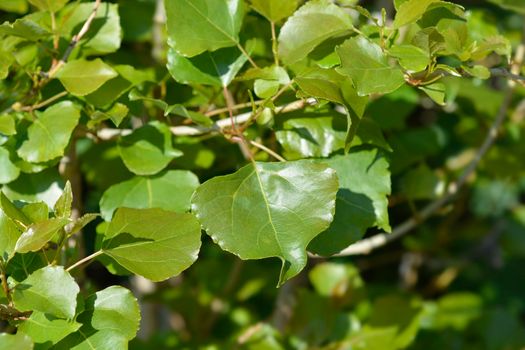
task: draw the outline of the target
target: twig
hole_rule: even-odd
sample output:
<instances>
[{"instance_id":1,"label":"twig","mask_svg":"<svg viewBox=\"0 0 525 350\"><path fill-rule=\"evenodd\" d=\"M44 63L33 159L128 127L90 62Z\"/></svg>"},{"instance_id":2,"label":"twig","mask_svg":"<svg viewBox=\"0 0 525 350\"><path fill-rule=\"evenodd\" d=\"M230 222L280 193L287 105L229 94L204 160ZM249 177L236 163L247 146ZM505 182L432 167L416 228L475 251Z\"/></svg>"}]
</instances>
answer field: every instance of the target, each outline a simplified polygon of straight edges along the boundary
<instances>
[{"instance_id":1,"label":"twig","mask_svg":"<svg viewBox=\"0 0 525 350\"><path fill-rule=\"evenodd\" d=\"M100 250L78 261L77 262L66 269L66 272L69 272L79 266L103 254L103 252L104 251Z\"/></svg>"},{"instance_id":2,"label":"twig","mask_svg":"<svg viewBox=\"0 0 525 350\"><path fill-rule=\"evenodd\" d=\"M259 101L243 103L231 106L232 111L233 110L237 110L251 107L254 105L260 105L265 103L266 101L262 100L259 100ZM226 107L222 108L215 109L205 113L206 116L210 117L218 115L224 113L228 112L230 110Z\"/></svg>"},{"instance_id":3,"label":"twig","mask_svg":"<svg viewBox=\"0 0 525 350\"><path fill-rule=\"evenodd\" d=\"M269 148L265 146L264 145L252 140L249 140L250 144L257 148L258 148L272 156L281 162L286 162L287 160Z\"/></svg>"},{"instance_id":4,"label":"twig","mask_svg":"<svg viewBox=\"0 0 525 350\"><path fill-rule=\"evenodd\" d=\"M95 18L99 8L101 4L101 0L96 0L92 11L90 15L79 31L72 39L68 47L65 52L60 61L51 68L47 75L49 79L54 76L58 71L68 60L74 48L76 47L78 43L88 31L91 25Z\"/></svg>"},{"instance_id":5,"label":"twig","mask_svg":"<svg viewBox=\"0 0 525 350\"><path fill-rule=\"evenodd\" d=\"M57 94L44 101L32 106L25 106L20 108L21 111L26 111L30 112L41 108L46 106L63 97L67 95L68 94L67 90Z\"/></svg>"},{"instance_id":6,"label":"twig","mask_svg":"<svg viewBox=\"0 0 525 350\"><path fill-rule=\"evenodd\" d=\"M464 185L477 168L481 160L493 144L498 136L498 132L506 116L511 103L513 93L513 89L506 87L504 100L494 121L490 128L484 141L473 159L456 182L452 183L448 188L447 192L444 196L428 205L419 212L418 218L411 218L399 225L390 233L381 233L365 239L351 245L334 256L346 256L368 254L372 251L389 243L398 239L418 226L423 222L430 217L455 197L458 192Z\"/></svg>"}]
</instances>

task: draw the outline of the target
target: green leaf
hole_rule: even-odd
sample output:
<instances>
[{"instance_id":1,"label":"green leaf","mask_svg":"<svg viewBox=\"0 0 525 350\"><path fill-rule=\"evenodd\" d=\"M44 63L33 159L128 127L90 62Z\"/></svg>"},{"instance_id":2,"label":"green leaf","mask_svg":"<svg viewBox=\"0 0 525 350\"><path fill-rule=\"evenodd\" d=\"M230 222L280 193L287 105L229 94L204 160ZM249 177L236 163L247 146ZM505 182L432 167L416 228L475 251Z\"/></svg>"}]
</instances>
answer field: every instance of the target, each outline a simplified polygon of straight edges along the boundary
<instances>
[{"instance_id":1,"label":"green leaf","mask_svg":"<svg viewBox=\"0 0 525 350\"><path fill-rule=\"evenodd\" d=\"M190 202L192 194L199 185L199 180L194 174L188 171L177 170L173 170L151 177L136 177L130 180L114 185L105 191L100 201L100 211L103 218L107 221L111 220L114 212L117 208L123 207L140 209L151 208L157 208L179 212L187 212L190 208Z\"/></svg>"},{"instance_id":2,"label":"green leaf","mask_svg":"<svg viewBox=\"0 0 525 350\"><path fill-rule=\"evenodd\" d=\"M289 0L285 1L279 0L251 0L251 6L258 12L272 22L278 22L283 19L293 14L296 9L298 5L298 0Z\"/></svg>"},{"instance_id":3,"label":"green leaf","mask_svg":"<svg viewBox=\"0 0 525 350\"><path fill-rule=\"evenodd\" d=\"M239 45L239 33L242 23L244 15L244 2L240 0L172 0L165 2L167 21L168 44L179 54L188 57L192 57L207 51L214 51L221 48Z\"/></svg>"},{"instance_id":4,"label":"green leaf","mask_svg":"<svg viewBox=\"0 0 525 350\"><path fill-rule=\"evenodd\" d=\"M37 251L41 249L57 235L58 231L64 228L69 222L69 218L52 218L45 221L38 222L32 225L21 235L16 244L15 251L21 253L26 253L32 251Z\"/></svg>"},{"instance_id":5,"label":"green leaf","mask_svg":"<svg viewBox=\"0 0 525 350\"><path fill-rule=\"evenodd\" d=\"M98 331L89 326L84 326L74 333L68 336L53 347L53 350L99 350L128 349L128 339L116 332L112 331Z\"/></svg>"},{"instance_id":6,"label":"green leaf","mask_svg":"<svg viewBox=\"0 0 525 350\"><path fill-rule=\"evenodd\" d=\"M344 149L347 132L347 121L344 115L335 111L321 111L316 113L302 112L296 112L284 114L276 120L276 138L283 148L285 157L292 160L311 157L328 157L334 152L338 150Z\"/></svg>"},{"instance_id":7,"label":"green leaf","mask_svg":"<svg viewBox=\"0 0 525 350\"><path fill-rule=\"evenodd\" d=\"M19 37L31 41L38 41L45 38L51 36L51 33L47 30L43 28L37 23L30 19L25 18L21 18L12 23L6 22L0 25L0 35L9 35Z\"/></svg>"},{"instance_id":8,"label":"green leaf","mask_svg":"<svg viewBox=\"0 0 525 350\"><path fill-rule=\"evenodd\" d=\"M0 207L7 216L21 227L27 226L31 224L31 220L19 209L10 201L2 191L0 191Z\"/></svg>"},{"instance_id":9,"label":"green leaf","mask_svg":"<svg viewBox=\"0 0 525 350\"><path fill-rule=\"evenodd\" d=\"M5 148L0 146L0 169L2 169L0 173L0 184L6 184L11 182L17 179L20 174L20 169L16 167L14 163L10 160L10 152Z\"/></svg>"},{"instance_id":10,"label":"green leaf","mask_svg":"<svg viewBox=\"0 0 525 350\"><path fill-rule=\"evenodd\" d=\"M8 136L14 135L16 134L16 130L15 121L12 115L0 115L0 134L2 134Z\"/></svg>"},{"instance_id":11,"label":"green leaf","mask_svg":"<svg viewBox=\"0 0 525 350\"><path fill-rule=\"evenodd\" d=\"M361 36L350 38L340 46L336 50L341 59L342 64L338 72L351 78L355 85L359 95L369 95L375 93L388 93L394 91L403 85L405 81L402 71L398 68L389 65L388 58L378 45Z\"/></svg>"},{"instance_id":12,"label":"green leaf","mask_svg":"<svg viewBox=\"0 0 525 350\"><path fill-rule=\"evenodd\" d=\"M353 28L351 17L339 7L327 0L315 0L309 2L303 6L290 17L281 29L278 40L279 44L279 55L286 64L292 64L304 58L320 44L324 41L332 37L349 33Z\"/></svg>"},{"instance_id":13,"label":"green leaf","mask_svg":"<svg viewBox=\"0 0 525 350\"><path fill-rule=\"evenodd\" d=\"M168 53L168 61L167 66L170 73L175 80L182 84L201 84L225 87L229 85L246 62L248 58L240 52L237 48L227 48L212 52L206 52L191 58L187 58L177 53L174 49L170 49Z\"/></svg>"},{"instance_id":14,"label":"green leaf","mask_svg":"<svg viewBox=\"0 0 525 350\"><path fill-rule=\"evenodd\" d=\"M503 8L515 11L516 12L521 14L525 14L525 3L524 3L520 0L489 0L489 1L502 7Z\"/></svg>"},{"instance_id":15,"label":"green leaf","mask_svg":"<svg viewBox=\"0 0 525 350\"><path fill-rule=\"evenodd\" d=\"M74 321L62 319L40 312L33 312L32 315L18 326L18 330L30 336L33 341L38 344L54 345L68 335L76 331L81 327L80 323Z\"/></svg>"},{"instance_id":16,"label":"green leaf","mask_svg":"<svg viewBox=\"0 0 525 350\"><path fill-rule=\"evenodd\" d=\"M439 0L409 0L402 3L398 8L393 24L395 28L399 28L405 25L415 22L421 18L425 13L430 5L433 4L443 2Z\"/></svg>"},{"instance_id":17,"label":"green leaf","mask_svg":"<svg viewBox=\"0 0 525 350\"><path fill-rule=\"evenodd\" d=\"M430 58L428 52L416 46L412 45L394 45L389 49L388 53L394 57L398 58L400 65L406 70L414 72L418 72L423 70L427 68L430 63Z\"/></svg>"},{"instance_id":18,"label":"green leaf","mask_svg":"<svg viewBox=\"0 0 525 350\"><path fill-rule=\"evenodd\" d=\"M429 85L421 86L418 88L423 91L435 102L439 105L443 106L447 103L445 103L446 91L446 86L442 83L437 82Z\"/></svg>"},{"instance_id":19,"label":"green leaf","mask_svg":"<svg viewBox=\"0 0 525 350\"><path fill-rule=\"evenodd\" d=\"M16 243L21 234L21 232L14 222L1 210L0 211L0 256L4 261L8 261L14 255Z\"/></svg>"},{"instance_id":20,"label":"green leaf","mask_svg":"<svg viewBox=\"0 0 525 350\"><path fill-rule=\"evenodd\" d=\"M28 9L28 5L26 0L0 0L0 9L7 12L12 12L20 14L22 14L26 13Z\"/></svg>"},{"instance_id":21,"label":"green leaf","mask_svg":"<svg viewBox=\"0 0 525 350\"><path fill-rule=\"evenodd\" d=\"M33 350L33 343L30 337L25 334L20 332L21 333L14 334L0 333L0 350Z\"/></svg>"},{"instance_id":22,"label":"green leaf","mask_svg":"<svg viewBox=\"0 0 525 350\"><path fill-rule=\"evenodd\" d=\"M73 200L73 196L71 186L71 182L67 181L62 194L57 201L54 206L55 216L59 218L69 218L71 215L71 209Z\"/></svg>"},{"instance_id":23,"label":"green leaf","mask_svg":"<svg viewBox=\"0 0 525 350\"><path fill-rule=\"evenodd\" d=\"M157 173L164 169L174 159L181 156L182 152L173 148L172 137L170 129L166 124L155 121L135 130L129 135L121 137L118 144L120 154L124 163L129 170L138 175L152 175Z\"/></svg>"},{"instance_id":24,"label":"green leaf","mask_svg":"<svg viewBox=\"0 0 525 350\"><path fill-rule=\"evenodd\" d=\"M20 157L26 161L30 162L39 163L48 161L64 155L64 151L69 142L72 133L80 118L80 110L78 106L69 101L63 101L48 108L43 113L39 113L33 123L28 129L28 139L22 143L17 152Z\"/></svg>"},{"instance_id":25,"label":"green leaf","mask_svg":"<svg viewBox=\"0 0 525 350\"><path fill-rule=\"evenodd\" d=\"M445 184L436 173L425 165L420 166L411 170L401 179L400 186L402 189L404 195L413 200L429 200L439 198L443 193L445 188Z\"/></svg>"},{"instance_id":26,"label":"green leaf","mask_svg":"<svg viewBox=\"0 0 525 350\"><path fill-rule=\"evenodd\" d=\"M42 202L36 202L34 203L28 203L23 206L21 210L32 223L35 223L47 220L49 216L49 208L46 203Z\"/></svg>"},{"instance_id":27,"label":"green leaf","mask_svg":"<svg viewBox=\"0 0 525 350\"><path fill-rule=\"evenodd\" d=\"M362 238L368 228L376 226L390 232L388 213L388 196L391 190L390 175L387 161L378 150L362 150L342 156L337 156L322 161L337 171L339 179L339 190L337 194L335 217L329 228L313 240L308 249L316 253L328 256L339 252L344 248Z\"/></svg>"},{"instance_id":28,"label":"green leaf","mask_svg":"<svg viewBox=\"0 0 525 350\"><path fill-rule=\"evenodd\" d=\"M84 215L78 219L74 221L72 226L67 230L69 235L73 235L81 230L88 224L101 215L93 213L89 213Z\"/></svg>"},{"instance_id":29,"label":"green leaf","mask_svg":"<svg viewBox=\"0 0 525 350\"><path fill-rule=\"evenodd\" d=\"M118 286L112 286L96 293L93 297L86 301L86 310L92 311L91 326L95 329L102 331L106 330L120 334L130 340L135 337L139 327L140 315L139 305L136 299L128 289Z\"/></svg>"},{"instance_id":30,"label":"green leaf","mask_svg":"<svg viewBox=\"0 0 525 350\"><path fill-rule=\"evenodd\" d=\"M62 267L56 266L48 266L34 272L23 281L16 285L13 296L15 307L21 311L39 311L44 313L48 313L57 317L72 319L75 315L75 311L77 303L76 298L80 290L74 279Z\"/></svg>"},{"instance_id":31,"label":"green leaf","mask_svg":"<svg viewBox=\"0 0 525 350\"><path fill-rule=\"evenodd\" d=\"M104 63L101 59L98 58L92 61L82 60L76 60L68 62L65 66L60 69L56 75L69 93L78 96L85 96L95 91L103 85L107 81L118 76L118 73L108 65Z\"/></svg>"},{"instance_id":32,"label":"green leaf","mask_svg":"<svg viewBox=\"0 0 525 350\"><path fill-rule=\"evenodd\" d=\"M199 187L192 198L192 209L206 231L221 248L237 255L242 259L258 259L277 257L282 260L282 268L279 280L279 285L296 275L305 267L307 257L305 248L313 238L328 227L333 218L338 183L335 171L322 164L315 164L308 161L299 161L286 163L259 163L249 164L233 174L213 178Z\"/></svg>"},{"instance_id":33,"label":"green leaf","mask_svg":"<svg viewBox=\"0 0 525 350\"><path fill-rule=\"evenodd\" d=\"M127 106L121 103L117 103L107 111L103 112L99 111L96 111L90 116L90 120L87 124L88 128L92 128L104 121L109 119L118 127L128 114L129 110Z\"/></svg>"},{"instance_id":34,"label":"green leaf","mask_svg":"<svg viewBox=\"0 0 525 350\"><path fill-rule=\"evenodd\" d=\"M29 2L40 10L52 12L56 12L65 6L66 4L69 0L29 0Z\"/></svg>"},{"instance_id":35,"label":"green leaf","mask_svg":"<svg viewBox=\"0 0 525 350\"><path fill-rule=\"evenodd\" d=\"M116 51L120 48L122 36L122 31L118 9L118 5L107 2L102 2L98 10L94 19L93 24L82 38L74 52L81 51L83 56L94 55L108 54ZM59 31L66 40L70 41L74 35L76 35L93 11L95 2L84 2L82 3L71 3L61 10L57 19L57 23L60 23Z\"/></svg>"},{"instance_id":36,"label":"green leaf","mask_svg":"<svg viewBox=\"0 0 525 350\"><path fill-rule=\"evenodd\" d=\"M200 238L201 234L199 224L195 217L190 214L180 214L159 209L135 209L123 208L117 210L105 234L105 240L103 244L103 252L125 268L132 272L154 281L161 281L179 274L193 264L197 257L201 243Z\"/></svg>"}]
</instances>

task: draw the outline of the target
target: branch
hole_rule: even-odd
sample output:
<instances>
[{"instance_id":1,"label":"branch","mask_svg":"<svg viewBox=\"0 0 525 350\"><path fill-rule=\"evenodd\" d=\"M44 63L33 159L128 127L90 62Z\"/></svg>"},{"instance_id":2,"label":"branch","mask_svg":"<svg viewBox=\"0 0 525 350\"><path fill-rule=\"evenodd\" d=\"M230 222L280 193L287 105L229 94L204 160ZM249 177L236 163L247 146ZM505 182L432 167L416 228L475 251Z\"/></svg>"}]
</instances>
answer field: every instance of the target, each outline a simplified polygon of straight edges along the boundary
<instances>
[{"instance_id":1,"label":"branch","mask_svg":"<svg viewBox=\"0 0 525 350\"><path fill-rule=\"evenodd\" d=\"M194 126L176 126L169 128L174 136L196 136L216 132L220 132L225 129L231 127L231 119L228 118L217 121L212 127ZM132 131L131 129L118 129L107 128L99 130L96 134L97 139L105 141L111 140L119 136L129 135ZM309 99L305 100L298 100L286 105L275 108L275 113L285 113L302 109L309 105L315 104L316 103L315 99ZM253 112L247 112L233 117L233 120L236 125L244 123L252 118Z\"/></svg>"}]
</instances>

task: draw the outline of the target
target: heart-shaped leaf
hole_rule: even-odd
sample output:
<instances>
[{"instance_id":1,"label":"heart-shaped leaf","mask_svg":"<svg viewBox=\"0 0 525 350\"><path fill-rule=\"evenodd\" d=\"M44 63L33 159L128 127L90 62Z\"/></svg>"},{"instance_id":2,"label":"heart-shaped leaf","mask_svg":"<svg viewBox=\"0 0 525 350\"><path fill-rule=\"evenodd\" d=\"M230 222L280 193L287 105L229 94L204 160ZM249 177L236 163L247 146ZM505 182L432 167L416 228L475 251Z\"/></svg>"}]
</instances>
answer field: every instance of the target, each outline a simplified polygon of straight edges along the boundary
<instances>
[{"instance_id":1,"label":"heart-shaped leaf","mask_svg":"<svg viewBox=\"0 0 525 350\"><path fill-rule=\"evenodd\" d=\"M259 259L277 256L282 262L282 268L279 280L279 285L299 273L304 267L307 260L306 247L313 238L328 227L333 218L338 181L335 171L327 166L306 161L284 163L256 163L245 166L234 174L213 178L199 187L192 200L192 209L206 231L221 248L237 255L243 259Z\"/></svg>"}]
</instances>

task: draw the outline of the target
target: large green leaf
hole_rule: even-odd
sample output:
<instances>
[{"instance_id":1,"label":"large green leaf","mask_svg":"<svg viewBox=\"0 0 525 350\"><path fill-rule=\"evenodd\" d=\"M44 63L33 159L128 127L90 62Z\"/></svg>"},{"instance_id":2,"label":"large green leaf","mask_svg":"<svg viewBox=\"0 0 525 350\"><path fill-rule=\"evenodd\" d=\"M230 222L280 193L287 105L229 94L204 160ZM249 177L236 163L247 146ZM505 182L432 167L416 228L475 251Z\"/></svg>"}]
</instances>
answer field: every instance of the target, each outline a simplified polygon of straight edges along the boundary
<instances>
[{"instance_id":1,"label":"large green leaf","mask_svg":"<svg viewBox=\"0 0 525 350\"><path fill-rule=\"evenodd\" d=\"M241 0L171 0L165 2L167 17L168 43L174 49L181 55L189 57L195 56L206 51L214 51L221 48L239 45L239 33L244 15L244 2Z\"/></svg>"},{"instance_id":2,"label":"large green leaf","mask_svg":"<svg viewBox=\"0 0 525 350\"><path fill-rule=\"evenodd\" d=\"M21 333L14 334L0 333L0 350L33 350L34 345L30 337L25 334Z\"/></svg>"},{"instance_id":3,"label":"large green leaf","mask_svg":"<svg viewBox=\"0 0 525 350\"><path fill-rule=\"evenodd\" d=\"M108 2L102 2L97 12L93 23L78 45L76 50L81 50L84 55L90 55L105 54L114 52L120 47L122 36L122 32L117 4L112 4ZM93 11L95 2L88 2L86 3L73 3L66 6L59 14L56 22L62 24L59 28L60 33L69 41L78 31L86 21Z\"/></svg>"},{"instance_id":4,"label":"large green leaf","mask_svg":"<svg viewBox=\"0 0 525 350\"><path fill-rule=\"evenodd\" d=\"M45 11L56 12L65 6L65 4L70 0L29 0L30 3L35 6L39 9Z\"/></svg>"},{"instance_id":5,"label":"large green leaf","mask_svg":"<svg viewBox=\"0 0 525 350\"><path fill-rule=\"evenodd\" d=\"M128 349L128 344L129 342L127 338L115 331L98 331L89 326L84 326L74 333L68 336L53 347L53 350L105 350Z\"/></svg>"},{"instance_id":6,"label":"large green leaf","mask_svg":"<svg viewBox=\"0 0 525 350\"><path fill-rule=\"evenodd\" d=\"M64 101L51 106L42 113L38 114L32 125L28 128L28 139L23 142L17 153L23 159L29 162L39 163L48 161L64 155L64 151L69 142L72 133L80 118L80 110L78 106L69 101Z\"/></svg>"},{"instance_id":7,"label":"large green leaf","mask_svg":"<svg viewBox=\"0 0 525 350\"><path fill-rule=\"evenodd\" d=\"M92 312L91 325L94 329L101 331L112 331L120 334L130 340L135 337L139 327L140 313L138 302L131 292L127 289L119 286L112 286L96 293L93 297L86 301L86 310Z\"/></svg>"},{"instance_id":8,"label":"large green leaf","mask_svg":"<svg viewBox=\"0 0 525 350\"><path fill-rule=\"evenodd\" d=\"M167 66L170 73L177 82L184 84L202 84L218 86L228 86L246 62L248 58L240 52L237 48L226 48L213 52L206 52L191 58L187 58L177 53L174 49L170 49L168 53L168 61Z\"/></svg>"},{"instance_id":9,"label":"large green leaf","mask_svg":"<svg viewBox=\"0 0 525 350\"><path fill-rule=\"evenodd\" d=\"M58 232L66 226L70 222L68 218L53 218L36 223L32 225L21 235L16 244L15 252L22 253L26 253L32 251L37 251L41 249L56 236Z\"/></svg>"},{"instance_id":10,"label":"large green leaf","mask_svg":"<svg viewBox=\"0 0 525 350\"><path fill-rule=\"evenodd\" d=\"M431 4L443 2L439 0L407 0L400 5L396 14L394 21L394 27L397 28L415 22L421 18L425 13L427 9Z\"/></svg>"},{"instance_id":11,"label":"large green leaf","mask_svg":"<svg viewBox=\"0 0 525 350\"><path fill-rule=\"evenodd\" d=\"M281 0L251 0L251 6L258 12L269 20L273 22L277 22L293 14L297 7L299 2L298 0L289 0L285 1Z\"/></svg>"},{"instance_id":12,"label":"large green leaf","mask_svg":"<svg viewBox=\"0 0 525 350\"><path fill-rule=\"evenodd\" d=\"M155 121L135 130L129 135L122 137L119 141L118 146L121 157L124 163L129 170L138 175L152 175L157 173L164 169L173 159L182 155L182 152L173 148L172 135L170 129L166 124Z\"/></svg>"},{"instance_id":13,"label":"large green leaf","mask_svg":"<svg viewBox=\"0 0 525 350\"><path fill-rule=\"evenodd\" d=\"M338 181L334 170L322 164L317 164L307 161L298 161L287 163L256 163L247 165L232 175L216 177L206 182L198 188L192 200L192 209L206 231L221 248L237 255L243 259L258 259L276 257L282 260L282 268L279 280L279 285L299 273L304 267L307 260L306 247L311 240L328 227L333 218Z\"/></svg>"},{"instance_id":14,"label":"large green leaf","mask_svg":"<svg viewBox=\"0 0 525 350\"><path fill-rule=\"evenodd\" d=\"M35 311L29 318L21 323L18 328L20 331L30 336L35 343L48 345L55 344L70 334L77 331L81 327L80 323L70 320L61 319L44 313Z\"/></svg>"},{"instance_id":15,"label":"large green leaf","mask_svg":"<svg viewBox=\"0 0 525 350\"><path fill-rule=\"evenodd\" d=\"M6 184L13 181L17 179L20 174L20 169L16 167L14 163L11 160L9 151L3 147L0 147L0 169L2 169L0 172L0 184Z\"/></svg>"},{"instance_id":16,"label":"large green leaf","mask_svg":"<svg viewBox=\"0 0 525 350\"><path fill-rule=\"evenodd\" d=\"M74 279L61 266L48 266L34 272L23 281L16 285L13 296L13 300L16 308L21 311L39 311L44 313L48 313L56 317L72 319L74 316L77 303L76 298L80 290Z\"/></svg>"},{"instance_id":17,"label":"large green leaf","mask_svg":"<svg viewBox=\"0 0 525 350\"><path fill-rule=\"evenodd\" d=\"M353 29L351 17L339 7L327 0L315 0L309 2L300 8L293 16L289 18L280 31L279 40L279 55L285 63L290 64L294 63L304 58L320 44L324 41L332 37L348 33Z\"/></svg>"},{"instance_id":18,"label":"large green leaf","mask_svg":"<svg viewBox=\"0 0 525 350\"><path fill-rule=\"evenodd\" d=\"M381 47L362 36L357 36L346 41L340 46L336 50L341 59L341 66L338 70L339 73L349 76L356 86L357 91L359 95L369 95L375 93L388 93L394 91L404 84L405 79L402 72L398 67L390 66L387 55L382 51Z\"/></svg>"},{"instance_id":19,"label":"large green leaf","mask_svg":"<svg viewBox=\"0 0 525 350\"><path fill-rule=\"evenodd\" d=\"M388 215L388 197L391 190L390 173L388 169L388 163L378 150L362 150L342 156L337 156L322 161L337 171L339 179L339 189L337 196L335 217L329 228L314 239L308 248L313 252L323 255L331 255L339 252L350 244L362 238L368 228L375 226L390 231Z\"/></svg>"},{"instance_id":20,"label":"large green leaf","mask_svg":"<svg viewBox=\"0 0 525 350\"><path fill-rule=\"evenodd\" d=\"M128 270L154 281L161 281L179 274L193 263L197 258L201 243L200 238L201 234L199 224L195 217L190 214L180 214L159 209L135 209L124 208L117 210L104 235L103 252Z\"/></svg>"},{"instance_id":21,"label":"large green leaf","mask_svg":"<svg viewBox=\"0 0 525 350\"><path fill-rule=\"evenodd\" d=\"M81 96L87 95L95 91L103 85L107 81L118 76L118 73L112 68L101 60L97 58L93 61L89 61L81 59L68 62L65 66L60 69L56 76L61 82L63 84L67 91L74 95Z\"/></svg>"},{"instance_id":22,"label":"large green leaf","mask_svg":"<svg viewBox=\"0 0 525 350\"><path fill-rule=\"evenodd\" d=\"M100 211L102 216L105 220L109 221L117 208L123 207L140 209L145 208L157 208L179 212L187 212L190 208L190 202L192 194L199 185L199 180L194 174L188 171L176 170L172 170L153 177L137 177L115 185L109 188L103 195L100 202Z\"/></svg>"}]
</instances>

